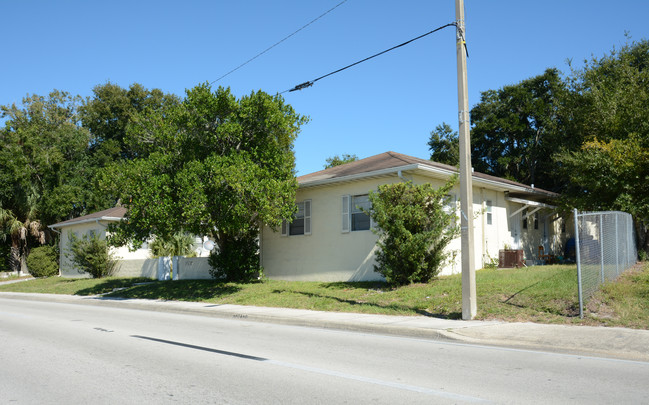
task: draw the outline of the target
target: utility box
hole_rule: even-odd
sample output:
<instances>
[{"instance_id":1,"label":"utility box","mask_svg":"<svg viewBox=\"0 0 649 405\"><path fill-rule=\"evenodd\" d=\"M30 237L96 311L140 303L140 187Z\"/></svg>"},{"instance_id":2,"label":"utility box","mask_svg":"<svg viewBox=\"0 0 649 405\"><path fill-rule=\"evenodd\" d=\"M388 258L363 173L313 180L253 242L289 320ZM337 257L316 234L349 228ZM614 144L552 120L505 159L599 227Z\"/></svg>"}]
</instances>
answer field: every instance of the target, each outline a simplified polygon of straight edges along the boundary
<instances>
[{"instance_id":1,"label":"utility box","mask_svg":"<svg viewBox=\"0 0 649 405\"><path fill-rule=\"evenodd\" d=\"M522 249L508 249L504 250L499 250L499 268L519 268L524 266L524 257Z\"/></svg>"}]
</instances>

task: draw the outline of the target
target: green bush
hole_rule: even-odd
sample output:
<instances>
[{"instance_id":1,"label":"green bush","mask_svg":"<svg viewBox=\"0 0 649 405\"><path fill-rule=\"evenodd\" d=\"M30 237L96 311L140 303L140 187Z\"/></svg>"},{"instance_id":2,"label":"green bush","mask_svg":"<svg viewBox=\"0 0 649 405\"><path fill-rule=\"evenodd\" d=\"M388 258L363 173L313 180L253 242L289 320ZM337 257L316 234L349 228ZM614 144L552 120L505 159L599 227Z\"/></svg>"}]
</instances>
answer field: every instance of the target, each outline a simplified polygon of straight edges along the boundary
<instances>
[{"instance_id":1,"label":"green bush","mask_svg":"<svg viewBox=\"0 0 649 405\"><path fill-rule=\"evenodd\" d=\"M80 273L87 272L94 278L101 278L110 276L115 272L118 262L110 250L106 240L102 239L94 232L90 232L90 234L84 234L82 238L78 238L72 233L70 233L69 240L69 251L71 252L66 255L78 269Z\"/></svg>"},{"instance_id":2,"label":"green bush","mask_svg":"<svg viewBox=\"0 0 649 405\"><path fill-rule=\"evenodd\" d=\"M210 273L214 279L222 279L229 282L250 282L257 279L261 275L261 271L259 259L259 248L256 234L248 234L236 238L232 238L226 241L221 240L221 245L219 246L222 250L216 249L212 252L208 260L211 268Z\"/></svg>"},{"instance_id":3,"label":"green bush","mask_svg":"<svg viewBox=\"0 0 649 405\"><path fill-rule=\"evenodd\" d=\"M48 277L58 275L59 270L58 259L58 252L55 246L50 246L46 245L31 249L31 251L26 260L27 262L27 266L31 275L35 277Z\"/></svg>"},{"instance_id":4,"label":"green bush","mask_svg":"<svg viewBox=\"0 0 649 405\"><path fill-rule=\"evenodd\" d=\"M375 270L384 276L390 285L404 285L412 283L425 283L437 276L449 253L445 251L450 241L458 235L458 227L454 225L455 207L446 212L447 195L455 184L457 178L453 177L443 186L435 190L430 184L414 185L410 182L380 185L377 192L372 192L368 195L373 207L367 212L377 225L375 231L379 236Z\"/></svg>"}]
</instances>

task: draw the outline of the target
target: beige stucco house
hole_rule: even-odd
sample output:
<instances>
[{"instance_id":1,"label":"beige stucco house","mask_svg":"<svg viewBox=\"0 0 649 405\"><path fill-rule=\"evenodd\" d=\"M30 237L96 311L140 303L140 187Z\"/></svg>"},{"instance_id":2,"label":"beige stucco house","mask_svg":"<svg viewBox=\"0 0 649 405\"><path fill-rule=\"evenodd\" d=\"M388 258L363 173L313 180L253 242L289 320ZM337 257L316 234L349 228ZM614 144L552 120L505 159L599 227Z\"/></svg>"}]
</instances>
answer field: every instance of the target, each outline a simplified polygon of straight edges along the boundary
<instances>
[{"instance_id":1,"label":"beige stucco house","mask_svg":"<svg viewBox=\"0 0 649 405\"><path fill-rule=\"evenodd\" d=\"M285 223L279 232L264 227L260 240L261 248L261 262L266 276L276 279L332 281L352 281L379 280L383 277L374 271L377 236L371 230L371 220L359 209L368 205L367 194L382 184L406 181L411 181L415 184L430 183L434 186L441 186L453 175L458 172L457 168L393 152L387 152L382 154L299 177L296 200L299 212L292 224ZM552 203L557 194L519 183L479 173L473 173L474 248L476 269L498 261L499 250L504 248L523 249L526 260L533 261L538 260L539 246L543 246L543 253L561 253L566 239L565 226ZM441 274L460 273L460 241L458 237L449 247L453 259L443 269ZM450 196L448 209L459 215L459 184Z\"/></svg>"}]
</instances>

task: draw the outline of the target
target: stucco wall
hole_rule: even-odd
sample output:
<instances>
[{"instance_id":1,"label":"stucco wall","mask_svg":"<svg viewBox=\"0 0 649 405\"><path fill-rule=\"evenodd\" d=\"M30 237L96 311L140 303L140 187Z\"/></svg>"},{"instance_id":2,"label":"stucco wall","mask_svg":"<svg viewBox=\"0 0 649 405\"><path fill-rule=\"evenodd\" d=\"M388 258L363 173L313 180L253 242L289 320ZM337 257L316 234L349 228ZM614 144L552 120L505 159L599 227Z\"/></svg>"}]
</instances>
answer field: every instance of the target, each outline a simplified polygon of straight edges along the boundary
<instances>
[{"instance_id":1,"label":"stucco wall","mask_svg":"<svg viewBox=\"0 0 649 405\"><path fill-rule=\"evenodd\" d=\"M69 253L70 234L73 233L80 238L84 235L94 232L102 239L106 239L106 231L107 221L101 221L97 222L91 222L69 225L61 228L60 243L59 247L60 251L60 273L62 277L81 278L86 278L91 277L88 273L82 272L76 268L68 257ZM123 277L155 277L155 266L148 261L150 257L148 248L141 248L132 252L125 246L124 247L112 248L110 249L119 261L115 276Z\"/></svg>"},{"instance_id":2,"label":"stucco wall","mask_svg":"<svg viewBox=\"0 0 649 405\"><path fill-rule=\"evenodd\" d=\"M298 189L296 201L300 202L310 198L312 214L312 235L284 236L265 227L262 234L262 263L266 275L270 278L293 280L344 281L381 280L382 276L374 271L377 236L370 231L342 232L342 196L367 194L371 190L376 190L380 184L387 184L401 180L396 175L388 177L323 186ZM489 257L498 259L498 250L506 243L512 242L507 222L507 203L502 192L473 188L474 208L475 262L479 269ZM460 273L460 241L459 237L451 242L448 249L454 259L445 266L441 274ZM433 179L421 176L410 176L406 178L416 184L430 182L433 186L438 187L444 184L444 179ZM488 199L492 202L492 225L487 225L484 202ZM459 220L459 185L452 192L455 201Z\"/></svg>"},{"instance_id":3,"label":"stucco wall","mask_svg":"<svg viewBox=\"0 0 649 405\"><path fill-rule=\"evenodd\" d=\"M268 228L262 230L262 263L266 275L270 278L290 280L345 281L358 281L381 280L382 276L374 271L377 236L370 231L342 232L342 196L367 194L371 190L376 190L379 185L401 181L397 175L380 178L314 187L300 188L297 193L296 203L311 199L311 235L282 236L280 231L275 232ZM476 269L480 269L491 263L497 263L499 250L508 247L516 247L516 241L525 251L526 256L534 260L538 254L538 246L544 244L551 254L561 249L567 237L561 230L562 222L552 210L544 209L539 211L539 229L534 229L532 220L528 220L528 229L522 229L522 219L520 214L509 217L523 205L506 200L505 192L481 187L473 187L474 257ZM447 249L451 258L440 274L448 275L461 272L461 242L459 237L452 241ZM415 175L405 176L415 184L430 183L435 187L443 186L445 180ZM456 205L458 226L460 218L459 184L451 193ZM488 220L487 200L491 202L491 224Z\"/></svg>"},{"instance_id":4,"label":"stucco wall","mask_svg":"<svg viewBox=\"0 0 649 405\"><path fill-rule=\"evenodd\" d=\"M194 258L178 257L178 268L173 277L174 280L203 279L212 279L210 272L210 267L208 261L208 257L194 257Z\"/></svg>"}]
</instances>

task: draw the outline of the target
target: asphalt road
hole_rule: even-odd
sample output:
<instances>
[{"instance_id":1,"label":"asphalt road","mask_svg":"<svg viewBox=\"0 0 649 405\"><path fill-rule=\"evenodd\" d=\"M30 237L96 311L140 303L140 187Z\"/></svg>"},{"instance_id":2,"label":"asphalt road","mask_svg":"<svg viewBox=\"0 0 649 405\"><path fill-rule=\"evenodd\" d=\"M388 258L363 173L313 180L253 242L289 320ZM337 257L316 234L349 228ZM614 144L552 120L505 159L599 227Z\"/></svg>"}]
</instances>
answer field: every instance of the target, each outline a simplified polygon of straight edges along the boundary
<instances>
[{"instance_id":1,"label":"asphalt road","mask_svg":"<svg viewBox=\"0 0 649 405\"><path fill-rule=\"evenodd\" d=\"M472 345L440 341L329 330L140 310L0 298L0 403L34 404L131 403L315 404L524 403L649 403L649 363L563 354Z\"/></svg>"}]
</instances>

